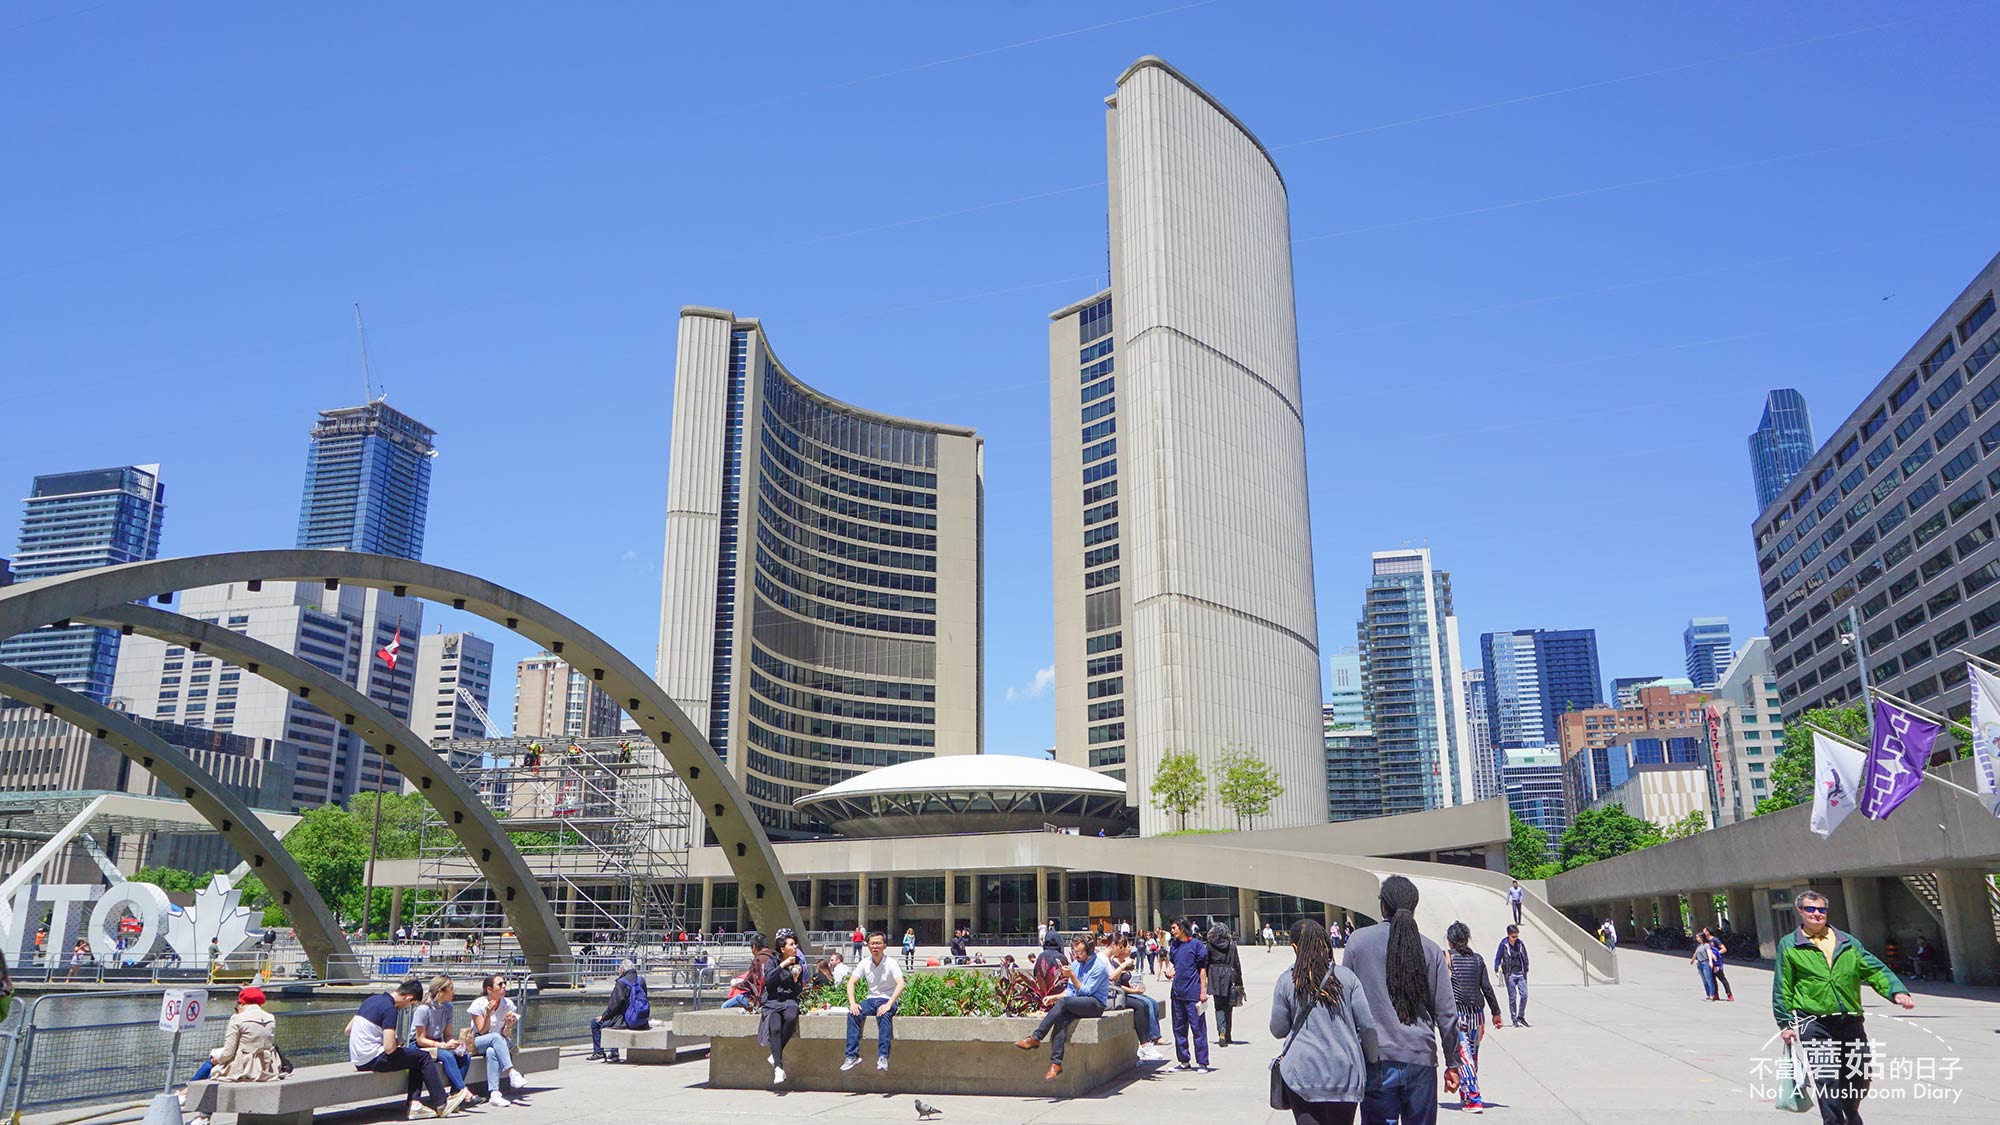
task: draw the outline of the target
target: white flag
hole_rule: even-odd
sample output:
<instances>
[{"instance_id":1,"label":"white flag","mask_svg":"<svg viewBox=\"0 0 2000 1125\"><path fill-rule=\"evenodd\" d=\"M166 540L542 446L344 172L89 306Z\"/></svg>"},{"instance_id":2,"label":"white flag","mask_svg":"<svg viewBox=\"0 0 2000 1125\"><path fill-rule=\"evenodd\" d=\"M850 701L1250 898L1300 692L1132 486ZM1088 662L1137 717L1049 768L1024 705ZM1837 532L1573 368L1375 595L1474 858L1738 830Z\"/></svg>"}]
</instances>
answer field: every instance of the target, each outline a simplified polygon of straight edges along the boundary
<instances>
[{"instance_id":1,"label":"white flag","mask_svg":"<svg viewBox=\"0 0 2000 1125\"><path fill-rule=\"evenodd\" d=\"M2000 817L2000 678L1974 665L1968 664L1971 675L1973 750L1977 790L1989 811Z\"/></svg>"},{"instance_id":2,"label":"white flag","mask_svg":"<svg viewBox=\"0 0 2000 1125\"><path fill-rule=\"evenodd\" d=\"M1866 759L1863 753L1815 729L1813 733L1815 754L1814 795L1811 828L1824 838L1829 836L1854 809Z\"/></svg>"}]
</instances>

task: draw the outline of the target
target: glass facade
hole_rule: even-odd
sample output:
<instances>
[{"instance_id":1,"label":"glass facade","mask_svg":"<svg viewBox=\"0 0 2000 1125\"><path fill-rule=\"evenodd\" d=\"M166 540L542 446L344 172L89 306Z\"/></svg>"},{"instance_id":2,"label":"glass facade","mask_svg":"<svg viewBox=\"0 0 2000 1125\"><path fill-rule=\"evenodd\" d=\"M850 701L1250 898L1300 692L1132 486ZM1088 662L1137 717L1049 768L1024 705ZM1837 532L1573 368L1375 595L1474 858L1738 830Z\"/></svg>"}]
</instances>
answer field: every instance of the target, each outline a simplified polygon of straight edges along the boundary
<instances>
[{"instance_id":1,"label":"glass facade","mask_svg":"<svg viewBox=\"0 0 2000 1125\"><path fill-rule=\"evenodd\" d=\"M1361 649L1364 685L1380 766L1378 793L1381 814L1414 812L1447 804L1448 791L1444 775L1460 776L1458 693L1460 689L1449 573L1433 569L1427 548L1376 553L1358 632Z\"/></svg>"},{"instance_id":2,"label":"glass facade","mask_svg":"<svg viewBox=\"0 0 2000 1125\"><path fill-rule=\"evenodd\" d=\"M435 432L378 400L364 406L322 412L310 435L305 490L299 518L297 544L300 548L348 550L420 560L423 546Z\"/></svg>"},{"instance_id":3,"label":"glass facade","mask_svg":"<svg viewBox=\"0 0 2000 1125\"><path fill-rule=\"evenodd\" d=\"M1497 751L1558 745L1562 714L1603 705L1595 630L1535 630L1484 634L1481 638L1481 657L1487 685L1487 716L1493 744Z\"/></svg>"},{"instance_id":4,"label":"glass facade","mask_svg":"<svg viewBox=\"0 0 2000 1125\"><path fill-rule=\"evenodd\" d=\"M1518 749L1504 752L1503 784L1510 810L1523 821L1541 829L1547 836L1552 854L1569 821L1565 797L1564 774L1559 751L1548 749Z\"/></svg>"},{"instance_id":5,"label":"glass facade","mask_svg":"<svg viewBox=\"0 0 2000 1125\"><path fill-rule=\"evenodd\" d=\"M1713 690L1730 661L1732 653L1732 640L1728 619L1723 617L1705 617L1691 619L1683 635L1686 676L1696 690Z\"/></svg>"},{"instance_id":6,"label":"glass facade","mask_svg":"<svg viewBox=\"0 0 2000 1125\"><path fill-rule=\"evenodd\" d=\"M1810 415L1804 397L1796 390L1787 388L1769 391L1760 423L1748 440L1759 510L1768 507L1806 465L1815 451Z\"/></svg>"},{"instance_id":7,"label":"glass facade","mask_svg":"<svg viewBox=\"0 0 2000 1125\"><path fill-rule=\"evenodd\" d=\"M165 504L157 465L142 465L36 477L23 514L18 549L12 565L13 581L26 582L81 570L158 558ZM51 678L61 686L104 704L110 698L121 638L116 630L89 626L42 629L0 641L0 662Z\"/></svg>"},{"instance_id":8,"label":"glass facade","mask_svg":"<svg viewBox=\"0 0 2000 1125\"><path fill-rule=\"evenodd\" d=\"M1115 453L1118 419L1115 380L1115 339L1112 300L1108 296L1083 308L1078 315L1078 363L1084 408L1079 422L1083 444L1084 527L1083 588L1088 592L1085 636L1088 706L1088 767L1124 780L1127 761L1124 679L1124 635L1122 631L1120 557L1122 526L1116 503L1100 504L1118 493L1118 463Z\"/></svg>"},{"instance_id":9,"label":"glass facade","mask_svg":"<svg viewBox=\"0 0 2000 1125\"><path fill-rule=\"evenodd\" d=\"M1326 772L1328 780L1328 820L1335 821L1362 819L1383 815L1381 792L1381 760L1372 729L1365 726L1349 726L1338 723L1333 707L1323 709Z\"/></svg>"}]
</instances>

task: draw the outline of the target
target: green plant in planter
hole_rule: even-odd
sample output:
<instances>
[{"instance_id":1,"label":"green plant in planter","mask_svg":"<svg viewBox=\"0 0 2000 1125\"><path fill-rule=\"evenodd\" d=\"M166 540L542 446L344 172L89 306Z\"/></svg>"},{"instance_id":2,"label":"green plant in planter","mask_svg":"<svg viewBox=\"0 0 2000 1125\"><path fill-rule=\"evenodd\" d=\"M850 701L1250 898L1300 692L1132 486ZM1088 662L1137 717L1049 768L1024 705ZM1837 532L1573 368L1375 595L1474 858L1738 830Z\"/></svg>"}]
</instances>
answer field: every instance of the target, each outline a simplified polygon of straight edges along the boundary
<instances>
[{"instance_id":1,"label":"green plant in planter","mask_svg":"<svg viewBox=\"0 0 2000 1125\"><path fill-rule=\"evenodd\" d=\"M940 973L909 973L897 1010L898 1017L925 1016L999 1016L1004 1010L999 982L989 973L968 969L953 969ZM839 1011L847 1008L845 983L814 988L802 996L802 1008L809 1011L824 1007Z\"/></svg>"}]
</instances>

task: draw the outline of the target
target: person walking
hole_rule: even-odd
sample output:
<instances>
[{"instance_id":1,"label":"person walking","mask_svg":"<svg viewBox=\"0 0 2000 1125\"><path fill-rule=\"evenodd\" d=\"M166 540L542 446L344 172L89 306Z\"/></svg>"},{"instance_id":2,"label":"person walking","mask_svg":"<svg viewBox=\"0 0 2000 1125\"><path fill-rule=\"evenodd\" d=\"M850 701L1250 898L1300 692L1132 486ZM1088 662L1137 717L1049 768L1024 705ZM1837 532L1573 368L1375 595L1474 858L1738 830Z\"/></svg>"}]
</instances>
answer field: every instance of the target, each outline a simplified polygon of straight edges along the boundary
<instances>
[{"instance_id":1,"label":"person walking","mask_svg":"<svg viewBox=\"0 0 2000 1125\"><path fill-rule=\"evenodd\" d=\"M1176 1070L1210 1069L1206 1022L1200 1006L1210 998L1209 983L1210 951L1205 943L1195 936L1194 924L1185 916L1172 924L1166 973L1170 981L1170 1003L1177 1061ZM1188 1041L1192 1036L1192 1056Z\"/></svg>"},{"instance_id":2,"label":"person walking","mask_svg":"<svg viewBox=\"0 0 2000 1125\"><path fill-rule=\"evenodd\" d=\"M1708 937L1708 944L1710 948L1710 965L1715 987L1727 1002L1733 1002L1733 991L1727 978L1724 958L1728 949L1721 941L1719 936L1711 931Z\"/></svg>"},{"instance_id":3,"label":"person walking","mask_svg":"<svg viewBox=\"0 0 2000 1125\"><path fill-rule=\"evenodd\" d=\"M1019 1049L1034 1050L1046 1039L1051 1043L1050 1064L1044 1081L1053 1080L1061 1074L1063 1056L1071 1027L1077 1020L1099 1018L1104 1014L1109 996L1109 977L1106 958L1097 954L1089 937L1078 937L1071 943L1070 960L1063 969L1067 982L1064 992L1043 999L1045 1014L1035 1030L1015 1044Z\"/></svg>"},{"instance_id":4,"label":"person walking","mask_svg":"<svg viewBox=\"0 0 2000 1125\"><path fill-rule=\"evenodd\" d=\"M1266 922L1263 926L1261 934L1261 940L1268 953L1275 949L1275 934L1270 924Z\"/></svg>"},{"instance_id":5,"label":"person walking","mask_svg":"<svg viewBox=\"0 0 2000 1125\"><path fill-rule=\"evenodd\" d=\"M768 1060L773 1069L772 1086L782 1085L786 1079L783 1061L785 1047L797 1034L800 1010L799 1000L803 986L804 968L795 930L788 927L777 931L771 962L765 973L764 1003L760 1011L758 1042L769 1049Z\"/></svg>"},{"instance_id":6,"label":"person walking","mask_svg":"<svg viewBox=\"0 0 2000 1125\"><path fill-rule=\"evenodd\" d=\"M1527 978L1529 969L1529 955L1526 945L1520 939L1518 925L1507 926L1506 936L1498 946L1494 959L1494 970L1502 976L1508 996L1510 1020L1514 1027L1530 1027L1525 1017L1528 998Z\"/></svg>"},{"instance_id":7,"label":"person walking","mask_svg":"<svg viewBox=\"0 0 2000 1125\"><path fill-rule=\"evenodd\" d=\"M1608 918L1599 927L1598 935L1601 943L1610 949L1615 950L1618 944L1618 937L1616 928L1612 920Z\"/></svg>"},{"instance_id":8,"label":"person walking","mask_svg":"<svg viewBox=\"0 0 2000 1125\"><path fill-rule=\"evenodd\" d=\"M1379 1054L1378 1028L1363 985L1351 969L1336 965L1328 932L1320 922L1302 918L1290 930L1296 963L1275 985L1268 1031L1274 1038L1283 1037L1284 1046L1274 1064L1279 1081L1274 1084L1273 1109L1291 1109L1295 1125L1351 1125L1367 1088L1369 1068Z\"/></svg>"},{"instance_id":9,"label":"person walking","mask_svg":"<svg viewBox=\"0 0 2000 1125\"><path fill-rule=\"evenodd\" d=\"M1506 900L1512 911L1513 924L1518 925L1522 922L1522 916L1525 891L1518 879L1513 879L1506 893Z\"/></svg>"},{"instance_id":10,"label":"person walking","mask_svg":"<svg viewBox=\"0 0 2000 1125\"><path fill-rule=\"evenodd\" d=\"M845 1056L840 1069L846 1071L860 1064L859 1039L865 1019L872 1014L876 1018L878 1038L876 1067L880 1071L888 1071L892 1037L892 1022L897 1003L905 988L905 976L895 960L886 956L886 934L876 930L868 939L868 955L859 962L847 980L848 1014ZM858 1001L856 995L857 984L861 985L864 995Z\"/></svg>"},{"instance_id":11,"label":"person walking","mask_svg":"<svg viewBox=\"0 0 2000 1125\"><path fill-rule=\"evenodd\" d=\"M1439 1085L1439 1051L1444 1065L1443 1090L1457 1091L1459 1052L1458 1020L1450 970L1441 949L1419 934L1414 914L1420 896L1414 883L1403 875L1391 875L1383 880L1378 894L1381 922L1354 930L1347 941L1344 963L1360 979L1379 1028L1379 1060L1370 1064L1367 1091L1362 1102L1361 1117L1365 1125L1435 1125Z\"/></svg>"},{"instance_id":12,"label":"person walking","mask_svg":"<svg viewBox=\"0 0 2000 1125\"><path fill-rule=\"evenodd\" d=\"M917 939L913 927L907 929L901 940L902 953L905 971L914 971L916 964Z\"/></svg>"},{"instance_id":13,"label":"person walking","mask_svg":"<svg viewBox=\"0 0 2000 1125\"><path fill-rule=\"evenodd\" d=\"M1477 1074L1478 1053L1484 1030L1483 1014L1490 1006L1494 1030L1502 1027L1499 1003L1491 986L1485 963L1471 948L1470 928L1460 920L1447 928L1448 960L1458 1021L1460 1043L1459 1092L1462 1111L1481 1114L1484 1106Z\"/></svg>"},{"instance_id":14,"label":"person walking","mask_svg":"<svg viewBox=\"0 0 2000 1125\"><path fill-rule=\"evenodd\" d=\"M1784 1041L1807 1043L1812 1082L1824 1125L1860 1125L1860 1105L1870 1089L1870 1051L1860 1003L1860 985L1865 982L1879 994L1907 1010L1915 1008L1912 996L1902 980L1854 938L1828 924L1829 899L1810 888L1794 898L1800 926L1778 940L1773 974L1772 1013Z\"/></svg>"},{"instance_id":15,"label":"person walking","mask_svg":"<svg viewBox=\"0 0 2000 1125\"><path fill-rule=\"evenodd\" d=\"M1240 1041L1233 1036L1233 1009L1244 1000L1243 973L1239 948L1227 926L1217 924L1210 929L1207 936L1209 951L1209 985L1213 999L1218 1046L1227 1046Z\"/></svg>"},{"instance_id":16,"label":"person walking","mask_svg":"<svg viewBox=\"0 0 2000 1125\"><path fill-rule=\"evenodd\" d=\"M1717 999L1717 986L1714 975L1712 956L1709 944L1709 932L1705 927L1698 931L1689 960L1697 969L1704 991L1706 1001L1712 1002Z\"/></svg>"},{"instance_id":17,"label":"person walking","mask_svg":"<svg viewBox=\"0 0 2000 1125\"><path fill-rule=\"evenodd\" d=\"M590 1021L592 1052L587 1058L615 1063L622 1061L616 1047L607 1052L602 1048L602 1033L605 1028L639 1030L650 1029L650 1002L647 986L635 963L628 958L620 961L606 1008Z\"/></svg>"},{"instance_id":18,"label":"person walking","mask_svg":"<svg viewBox=\"0 0 2000 1125\"><path fill-rule=\"evenodd\" d=\"M862 960L866 941L866 936L861 925L857 925L851 933L850 938L852 960L858 965Z\"/></svg>"}]
</instances>

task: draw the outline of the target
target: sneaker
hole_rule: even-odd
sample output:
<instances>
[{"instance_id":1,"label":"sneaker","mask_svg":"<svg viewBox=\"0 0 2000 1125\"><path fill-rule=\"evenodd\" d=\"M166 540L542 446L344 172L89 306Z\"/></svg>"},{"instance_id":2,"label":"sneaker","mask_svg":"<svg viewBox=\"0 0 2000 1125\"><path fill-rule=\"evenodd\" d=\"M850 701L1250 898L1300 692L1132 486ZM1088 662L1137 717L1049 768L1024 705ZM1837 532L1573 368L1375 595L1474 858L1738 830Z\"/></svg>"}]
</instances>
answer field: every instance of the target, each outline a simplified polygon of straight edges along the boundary
<instances>
[{"instance_id":1,"label":"sneaker","mask_svg":"<svg viewBox=\"0 0 2000 1125\"><path fill-rule=\"evenodd\" d=\"M506 1072L506 1078L511 1085L518 1090L525 1087L525 1078L517 1069L509 1068Z\"/></svg>"},{"instance_id":2,"label":"sneaker","mask_svg":"<svg viewBox=\"0 0 2000 1125\"><path fill-rule=\"evenodd\" d=\"M1477 1104L1472 1104L1464 1107L1467 1112L1474 1114L1483 1114L1483 1105Z\"/></svg>"},{"instance_id":3,"label":"sneaker","mask_svg":"<svg viewBox=\"0 0 2000 1125\"><path fill-rule=\"evenodd\" d=\"M607 1056L605 1052L601 1050L593 1050L587 1057L587 1061L596 1061L605 1059Z\"/></svg>"},{"instance_id":4,"label":"sneaker","mask_svg":"<svg viewBox=\"0 0 2000 1125\"><path fill-rule=\"evenodd\" d=\"M775 1086L783 1084L786 1080L786 1073L783 1068L774 1066L772 1084Z\"/></svg>"},{"instance_id":5,"label":"sneaker","mask_svg":"<svg viewBox=\"0 0 2000 1125\"><path fill-rule=\"evenodd\" d=\"M1523 1017L1518 1022L1518 1026L1526 1028L1532 1025Z\"/></svg>"},{"instance_id":6,"label":"sneaker","mask_svg":"<svg viewBox=\"0 0 2000 1125\"><path fill-rule=\"evenodd\" d=\"M618 1052L614 1050L607 1053L605 1061L613 1064L622 1063L622 1058Z\"/></svg>"},{"instance_id":7,"label":"sneaker","mask_svg":"<svg viewBox=\"0 0 2000 1125\"><path fill-rule=\"evenodd\" d=\"M880 1072L887 1072L889 1068L889 1061L887 1057L878 1057L876 1064L876 1069Z\"/></svg>"},{"instance_id":8,"label":"sneaker","mask_svg":"<svg viewBox=\"0 0 2000 1125\"><path fill-rule=\"evenodd\" d=\"M419 1102L411 1102L406 1119L412 1121L429 1119L438 1115L437 1111Z\"/></svg>"},{"instance_id":9,"label":"sneaker","mask_svg":"<svg viewBox=\"0 0 2000 1125\"><path fill-rule=\"evenodd\" d=\"M861 1060L858 1056L848 1056L841 1065L839 1069L843 1072L853 1069L860 1064Z\"/></svg>"},{"instance_id":10,"label":"sneaker","mask_svg":"<svg viewBox=\"0 0 2000 1125\"><path fill-rule=\"evenodd\" d=\"M471 1096L471 1092L466 1089L461 1089L449 1095L439 1116L447 1116L459 1112Z\"/></svg>"},{"instance_id":11,"label":"sneaker","mask_svg":"<svg viewBox=\"0 0 2000 1125\"><path fill-rule=\"evenodd\" d=\"M488 1099L484 1096L472 1092L465 1103L466 1108L470 1109L484 1106L488 1103Z\"/></svg>"},{"instance_id":12,"label":"sneaker","mask_svg":"<svg viewBox=\"0 0 2000 1125\"><path fill-rule=\"evenodd\" d=\"M198 1114L189 1120L189 1125L210 1125L210 1115L206 1114Z\"/></svg>"},{"instance_id":13,"label":"sneaker","mask_svg":"<svg viewBox=\"0 0 2000 1125\"><path fill-rule=\"evenodd\" d=\"M512 1104L502 1091L496 1088L491 1093L488 1102L491 1106L498 1108L505 1108Z\"/></svg>"}]
</instances>

